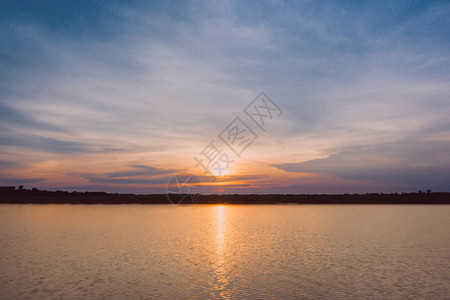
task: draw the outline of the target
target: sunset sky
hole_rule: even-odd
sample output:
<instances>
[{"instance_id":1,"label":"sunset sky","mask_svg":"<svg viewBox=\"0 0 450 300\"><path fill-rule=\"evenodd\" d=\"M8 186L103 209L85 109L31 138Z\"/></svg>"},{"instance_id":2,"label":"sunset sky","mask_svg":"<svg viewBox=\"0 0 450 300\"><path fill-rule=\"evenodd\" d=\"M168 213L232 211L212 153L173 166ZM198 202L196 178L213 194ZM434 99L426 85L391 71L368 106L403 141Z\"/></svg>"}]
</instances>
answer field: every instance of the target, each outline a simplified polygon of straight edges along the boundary
<instances>
[{"instance_id":1,"label":"sunset sky","mask_svg":"<svg viewBox=\"0 0 450 300\"><path fill-rule=\"evenodd\" d=\"M442 1L301 1L74 1L56 1L1 1L0 10L0 185L56 190L149 193L164 193L171 176L190 172L200 177L207 193L336 193L405 192L426 189L450 192L450 2ZM225 174L210 182L194 159L213 140L233 160ZM220 141L219 135L238 116L258 136L239 157ZM243 111L262 91L280 108L283 114L274 116L264 132Z\"/></svg>"}]
</instances>

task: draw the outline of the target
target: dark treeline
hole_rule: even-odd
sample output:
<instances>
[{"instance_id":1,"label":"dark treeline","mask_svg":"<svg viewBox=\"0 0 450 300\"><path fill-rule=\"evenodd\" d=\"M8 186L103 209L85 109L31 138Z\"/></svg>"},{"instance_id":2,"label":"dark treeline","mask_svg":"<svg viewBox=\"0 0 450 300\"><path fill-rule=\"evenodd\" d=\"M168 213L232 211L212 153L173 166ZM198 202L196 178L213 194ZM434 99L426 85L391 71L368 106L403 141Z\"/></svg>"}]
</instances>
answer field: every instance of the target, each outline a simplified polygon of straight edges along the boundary
<instances>
[{"instance_id":1,"label":"dark treeline","mask_svg":"<svg viewBox=\"0 0 450 300\"><path fill-rule=\"evenodd\" d=\"M450 204L450 193L442 192L419 192L415 193L406 193L380 194L376 193L364 194L341 194L337 195L321 194L253 194L247 195L237 194L215 195L200 195L195 202L199 204L275 204L286 203L309 204ZM75 192L39 190L35 188L28 190L20 186L19 188L11 187L0 187L0 203L33 204L166 204L175 203L188 204L192 203L191 195L170 195L170 200L167 194L151 194L147 195L123 194L100 192Z\"/></svg>"}]
</instances>

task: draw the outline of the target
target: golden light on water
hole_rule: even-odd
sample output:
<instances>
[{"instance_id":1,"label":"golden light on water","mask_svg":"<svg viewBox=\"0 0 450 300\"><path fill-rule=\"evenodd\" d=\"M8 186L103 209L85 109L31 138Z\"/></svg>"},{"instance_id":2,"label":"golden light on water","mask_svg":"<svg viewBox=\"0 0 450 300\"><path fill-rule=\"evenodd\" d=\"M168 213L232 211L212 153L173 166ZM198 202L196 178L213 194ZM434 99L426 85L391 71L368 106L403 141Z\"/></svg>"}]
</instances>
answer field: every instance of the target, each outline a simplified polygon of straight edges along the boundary
<instances>
[{"instance_id":1,"label":"golden light on water","mask_svg":"<svg viewBox=\"0 0 450 300\"><path fill-rule=\"evenodd\" d=\"M227 236L226 216L226 212L227 208L223 205L219 205L215 207L215 228L214 245L215 249L213 258L213 262L212 266L214 270L216 284L215 289L217 293L213 296L219 296L222 298L226 298L227 287L229 283L228 276L230 272L227 268L226 256Z\"/></svg>"},{"instance_id":2,"label":"golden light on water","mask_svg":"<svg viewBox=\"0 0 450 300\"><path fill-rule=\"evenodd\" d=\"M216 208L216 250L217 254L219 254L223 253L223 249L225 242L225 213L226 207L223 205L217 205Z\"/></svg>"}]
</instances>

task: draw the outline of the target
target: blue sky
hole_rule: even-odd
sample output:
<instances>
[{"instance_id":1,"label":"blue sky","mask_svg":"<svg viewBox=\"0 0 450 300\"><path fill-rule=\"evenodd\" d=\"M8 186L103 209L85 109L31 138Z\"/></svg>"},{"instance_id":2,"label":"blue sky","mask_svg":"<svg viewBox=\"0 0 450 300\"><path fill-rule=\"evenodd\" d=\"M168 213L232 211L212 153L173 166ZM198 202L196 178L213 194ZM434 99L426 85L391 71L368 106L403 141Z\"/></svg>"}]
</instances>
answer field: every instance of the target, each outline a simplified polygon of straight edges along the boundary
<instances>
[{"instance_id":1,"label":"blue sky","mask_svg":"<svg viewBox=\"0 0 450 300\"><path fill-rule=\"evenodd\" d=\"M291 193L389 192L413 191L423 189L450 191L450 6L449 1L188 1L2 1L0 5L0 184L52 189L125 191L141 193L164 192L166 182L179 171L203 175L192 160L261 91L265 91L285 112L234 164L228 175L220 179L221 184L209 186L209 192L252 193L286 192Z\"/></svg>"}]
</instances>

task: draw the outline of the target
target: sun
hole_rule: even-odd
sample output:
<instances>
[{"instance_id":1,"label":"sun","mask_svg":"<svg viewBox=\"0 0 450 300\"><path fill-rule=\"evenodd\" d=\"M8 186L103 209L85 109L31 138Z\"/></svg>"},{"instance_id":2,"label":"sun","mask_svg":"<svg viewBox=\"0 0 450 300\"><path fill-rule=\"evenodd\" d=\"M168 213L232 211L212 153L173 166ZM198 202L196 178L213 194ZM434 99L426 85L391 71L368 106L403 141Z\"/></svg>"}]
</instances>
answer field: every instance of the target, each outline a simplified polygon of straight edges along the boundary
<instances>
[{"instance_id":1,"label":"sun","mask_svg":"<svg viewBox=\"0 0 450 300\"><path fill-rule=\"evenodd\" d=\"M231 175L231 171L228 169L224 170L215 170L211 173L216 177L222 178L226 176L230 176Z\"/></svg>"}]
</instances>

